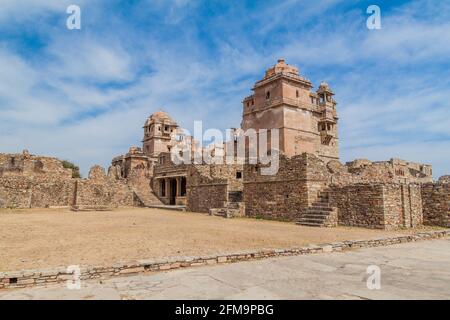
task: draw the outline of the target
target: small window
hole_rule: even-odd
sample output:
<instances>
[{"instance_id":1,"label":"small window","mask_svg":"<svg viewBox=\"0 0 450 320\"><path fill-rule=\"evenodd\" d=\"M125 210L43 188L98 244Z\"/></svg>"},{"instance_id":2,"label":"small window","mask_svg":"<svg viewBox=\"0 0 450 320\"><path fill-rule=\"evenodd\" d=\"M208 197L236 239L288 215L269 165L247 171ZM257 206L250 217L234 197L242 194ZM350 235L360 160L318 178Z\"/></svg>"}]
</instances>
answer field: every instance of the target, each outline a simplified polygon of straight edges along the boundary
<instances>
[{"instance_id":1,"label":"small window","mask_svg":"<svg viewBox=\"0 0 450 320\"><path fill-rule=\"evenodd\" d=\"M300 91L296 90L296 98L299 98L299 92Z\"/></svg>"},{"instance_id":2,"label":"small window","mask_svg":"<svg viewBox=\"0 0 450 320\"><path fill-rule=\"evenodd\" d=\"M164 129L165 131L169 131L169 126L167 125L165 125Z\"/></svg>"},{"instance_id":3,"label":"small window","mask_svg":"<svg viewBox=\"0 0 450 320\"><path fill-rule=\"evenodd\" d=\"M270 99L270 91L267 91L266 94L266 99Z\"/></svg>"},{"instance_id":4,"label":"small window","mask_svg":"<svg viewBox=\"0 0 450 320\"><path fill-rule=\"evenodd\" d=\"M236 179L241 179L242 177L242 172L241 171L237 171L236 174Z\"/></svg>"}]
</instances>

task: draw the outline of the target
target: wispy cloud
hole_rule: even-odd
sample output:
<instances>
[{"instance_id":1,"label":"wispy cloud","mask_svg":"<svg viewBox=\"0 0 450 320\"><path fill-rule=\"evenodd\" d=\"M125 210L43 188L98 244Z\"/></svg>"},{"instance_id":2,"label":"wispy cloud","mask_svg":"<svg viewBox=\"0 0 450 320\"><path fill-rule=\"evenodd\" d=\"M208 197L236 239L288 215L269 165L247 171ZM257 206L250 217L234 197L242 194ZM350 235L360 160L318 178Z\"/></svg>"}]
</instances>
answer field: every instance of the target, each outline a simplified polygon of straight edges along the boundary
<instances>
[{"instance_id":1,"label":"wispy cloud","mask_svg":"<svg viewBox=\"0 0 450 320\"><path fill-rule=\"evenodd\" d=\"M325 79L332 85L339 103L341 150L342 160L350 160L355 157L383 159L393 156L434 164L436 176L450 171L450 130L448 97L450 93L450 42L450 3L423 0L398 4L381 0L382 30L370 31L365 28L367 0L352 4L341 0L268 2L241 1L231 4L227 2L187 0L122 2L118 1L76 1L82 8L82 30L69 31L65 28L66 8L72 1L1 0L0 20L0 152L16 152L23 148L42 154L52 154L78 162L85 173L91 165L98 163L107 166L112 157L126 151L129 145L140 143L142 124L148 115L161 108L172 114L182 126L191 129L194 120L203 120L208 127L226 128L239 126L241 115L241 99L248 95L253 84L276 59L282 56L300 68L301 72L315 83Z\"/></svg>"}]
</instances>

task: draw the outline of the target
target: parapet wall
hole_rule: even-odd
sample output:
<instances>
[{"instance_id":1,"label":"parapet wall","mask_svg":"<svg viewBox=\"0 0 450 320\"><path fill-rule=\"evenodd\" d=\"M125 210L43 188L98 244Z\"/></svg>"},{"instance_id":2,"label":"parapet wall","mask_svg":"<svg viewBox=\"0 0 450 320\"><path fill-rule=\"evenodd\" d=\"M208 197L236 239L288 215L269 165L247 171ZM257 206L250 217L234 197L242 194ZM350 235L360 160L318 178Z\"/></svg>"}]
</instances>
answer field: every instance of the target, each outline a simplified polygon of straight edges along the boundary
<instances>
[{"instance_id":1,"label":"parapet wall","mask_svg":"<svg viewBox=\"0 0 450 320\"><path fill-rule=\"evenodd\" d=\"M358 159L343 165L336 161L332 161L326 165L331 174L330 178L330 182L334 184L348 185L358 183L428 183L433 181L432 176L432 167L429 165L413 163L398 159L392 159L388 161L382 161L374 162L363 159Z\"/></svg>"}]
</instances>

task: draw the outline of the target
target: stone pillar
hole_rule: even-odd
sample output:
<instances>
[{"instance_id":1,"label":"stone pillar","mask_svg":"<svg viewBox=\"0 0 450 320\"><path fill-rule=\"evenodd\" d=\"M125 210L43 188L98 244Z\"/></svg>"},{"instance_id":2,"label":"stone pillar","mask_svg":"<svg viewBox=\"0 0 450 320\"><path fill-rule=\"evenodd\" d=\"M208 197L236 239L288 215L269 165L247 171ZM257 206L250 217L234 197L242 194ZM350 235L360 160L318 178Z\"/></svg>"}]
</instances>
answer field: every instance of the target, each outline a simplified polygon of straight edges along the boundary
<instances>
[{"instance_id":1,"label":"stone pillar","mask_svg":"<svg viewBox=\"0 0 450 320\"><path fill-rule=\"evenodd\" d=\"M170 198L170 180L168 178L164 178L165 180L165 188L166 192L165 194L166 198Z\"/></svg>"},{"instance_id":2,"label":"stone pillar","mask_svg":"<svg viewBox=\"0 0 450 320\"><path fill-rule=\"evenodd\" d=\"M181 177L176 177L177 186L177 190L176 195L177 197L181 196Z\"/></svg>"}]
</instances>

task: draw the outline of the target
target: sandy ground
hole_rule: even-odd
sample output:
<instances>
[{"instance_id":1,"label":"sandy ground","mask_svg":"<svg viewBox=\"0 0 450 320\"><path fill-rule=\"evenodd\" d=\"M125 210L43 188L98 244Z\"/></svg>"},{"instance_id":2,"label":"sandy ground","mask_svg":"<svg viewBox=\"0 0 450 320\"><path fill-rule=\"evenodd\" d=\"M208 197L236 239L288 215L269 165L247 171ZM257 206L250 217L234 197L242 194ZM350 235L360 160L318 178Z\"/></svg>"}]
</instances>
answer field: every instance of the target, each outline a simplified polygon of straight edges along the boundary
<instances>
[{"instance_id":1,"label":"sandy ground","mask_svg":"<svg viewBox=\"0 0 450 320\"><path fill-rule=\"evenodd\" d=\"M173 256L193 256L232 252L243 250L261 248L279 248L348 240L365 239L387 235L413 233L405 230L393 232L355 228L340 227L336 228L318 228L298 226L292 223L259 220L243 218L239 219L228 219L197 213L190 213L156 209L127 208L106 212L72 212L66 209L0 210L0 271L8 271L74 265L109 265L113 263L140 259L159 258Z\"/></svg>"}]
</instances>

